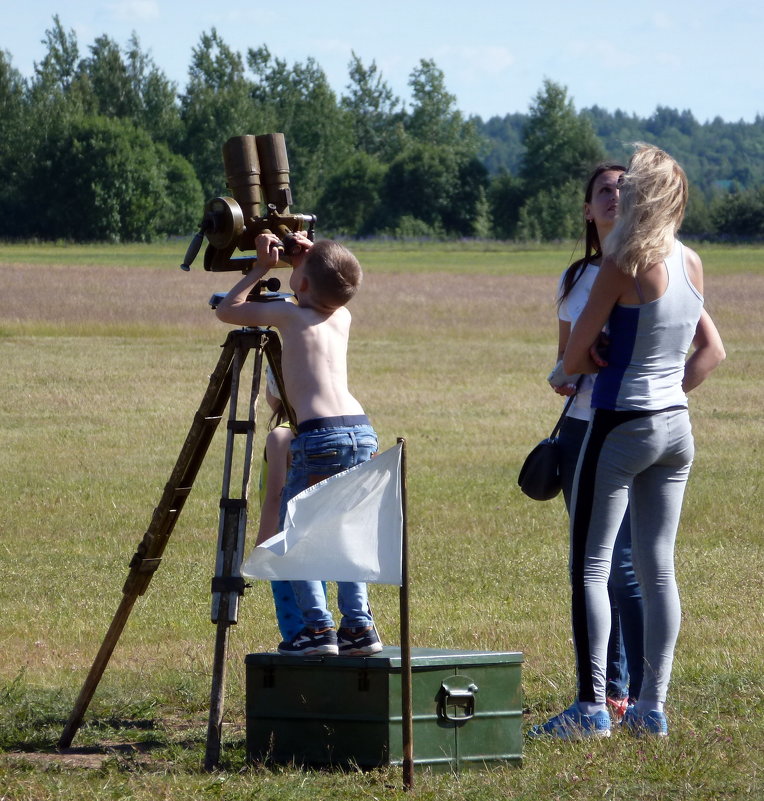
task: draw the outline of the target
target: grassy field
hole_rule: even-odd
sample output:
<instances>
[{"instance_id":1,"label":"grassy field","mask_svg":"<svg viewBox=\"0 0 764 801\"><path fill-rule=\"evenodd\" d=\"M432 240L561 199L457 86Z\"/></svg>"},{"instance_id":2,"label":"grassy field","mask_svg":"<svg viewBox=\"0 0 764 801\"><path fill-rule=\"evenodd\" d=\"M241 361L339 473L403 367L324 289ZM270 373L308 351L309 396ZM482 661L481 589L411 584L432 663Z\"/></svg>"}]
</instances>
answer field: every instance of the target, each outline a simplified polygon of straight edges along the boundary
<instances>
[{"instance_id":1,"label":"grassy field","mask_svg":"<svg viewBox=\"0 0 764 801\"><path fill-rule=\"evenodd\" d=\"M417 771L415 792L403 794L398 770L344 773L247 766L244 761L244 655L274 649L278 638L267 586L258 582L243 598L239 625L232 632L222 771L202 772L214 632L209 620L209 581L214 569L224 436L218 432L150 589L138 602L70 751L58 754L55 745L119 602L127 567L172 469L227 332L206 305L210 294L230 287L237 276L177 270L187 242L93 247L34 245L0 247L0 354L4 368L0 394L0 564L3 580L0 586L0 799L319 799L397 798L448 799L757 799L764 796L764 607L761 390L764 374L764 248L697 247L706 264L706 299L727 346L728 359L690 400L698 454L687 494L676 555L684 617L667 711L672 734L666 743L636 741L616 733L607 741L572 744L527 742L523 768L476 771L455 777ZM573 698L574 674L568 608L566 519L561 498L541 504L525 498L516 486L517 470L530 446L547 434L559 411L559 400L544 384L556 347L553 296L556 278L574 247L528 248L470 242L447 244L356 243L367 277L352 306L351 381L387 448L400 436L407 438L412 585L412 636L414 646L522 651L526 726L559 711ZM376 585L371 596L385 642L398 643L398 589Z\"/></svg>"}]
</instances>

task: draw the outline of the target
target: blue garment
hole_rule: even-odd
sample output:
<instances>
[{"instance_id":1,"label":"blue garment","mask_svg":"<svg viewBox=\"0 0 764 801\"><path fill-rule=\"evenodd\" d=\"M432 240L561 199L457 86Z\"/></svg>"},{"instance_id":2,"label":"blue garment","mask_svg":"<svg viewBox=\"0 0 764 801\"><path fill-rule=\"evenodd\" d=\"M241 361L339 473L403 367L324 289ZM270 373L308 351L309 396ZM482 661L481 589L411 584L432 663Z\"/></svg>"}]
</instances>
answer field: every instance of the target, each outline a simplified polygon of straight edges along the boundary
<instances>
[{"instance_id":1,"label":"blue garment","mask_svg":"<svg viewBox=\"0 0 764 801\"><path fill-rule=\"evenodd\" d=\"M643 672L643 609L642 598L632 559L631 536L629 513L627 508L613 547L612 566L607 585L611 608L611 630L608 642L606 675L607 697L638 699L641 687ZM588 421L566 417L561 427L558 440L560 448L561 462L560 468L562 489L566 507L570 513L575 471L578 459L588 426Z\"/></svg>"},{"instance_id":2,"label":"blue garment","mask_svg":"<svg viewBox=\"0 0 764 801\"><path fill-rule=\"evenodd\" d=\"M676 240L672 252L665 262L668 284L662 296L650 302L636 305L616 304L612 310L608 325L610 337L607 356L608 365L598 371L592 397L592 408L625 411L658 411L677 406L687 407L687 398L682 388L686 356L694 337L703 304L703 298L691 282L685 268L682 244Z\"/></svg>"},{"instance_id":3,"label":"blue garment","mask_svg":"<svg viewBox=\"0 0 764 801\"><path fill-rule=\"evenodd\" d=\"M303 422L298 427L298 433L290 446L291 463L281 501L280 524L283 528L288 501L302 491L324 479L356 465L368 461L378 448L377 435L364 415L347 418L325 418ZM325 592L321 581L292 581L291 586L302 615L303 626L316 630L336 626L327 606ZM369 609L366 584L357 582L338 582L338 606L342 616L340 626L347 628L366 627L374 625Z\"/></svg>"}]
</instances>

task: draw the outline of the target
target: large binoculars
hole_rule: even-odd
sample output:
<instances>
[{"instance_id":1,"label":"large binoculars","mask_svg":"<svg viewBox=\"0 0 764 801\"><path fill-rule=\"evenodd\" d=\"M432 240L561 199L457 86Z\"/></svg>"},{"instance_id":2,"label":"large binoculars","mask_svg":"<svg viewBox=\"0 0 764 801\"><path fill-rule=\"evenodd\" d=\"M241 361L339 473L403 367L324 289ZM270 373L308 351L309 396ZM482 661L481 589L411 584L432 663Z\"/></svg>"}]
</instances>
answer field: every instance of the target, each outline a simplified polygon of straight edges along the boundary
<instances>
[{"instance_id":1,"label":"large binoculars","mask_svg":"<svg viewBox=\"0 0 764 801\"><path fill-rule=\"evenodd\" d=\"M222 147L227 186L234 197L214 197L206 203L201 224L187 251L181 268L188 271L206 236L208 243L204 256L204 269L210 271L248 271L256 261L256 256L232 257L237 248L243 252L256 250L255 239L260 233L273 233L281 241L284 254L288 257L299 251L299 245L294 240L294 232L303 231L313 240L316 219L315 215L295 214L289 211L292 200L289 182L289 170L284 133L257 135L232 136Z\"/></svg>"}]
</instances>

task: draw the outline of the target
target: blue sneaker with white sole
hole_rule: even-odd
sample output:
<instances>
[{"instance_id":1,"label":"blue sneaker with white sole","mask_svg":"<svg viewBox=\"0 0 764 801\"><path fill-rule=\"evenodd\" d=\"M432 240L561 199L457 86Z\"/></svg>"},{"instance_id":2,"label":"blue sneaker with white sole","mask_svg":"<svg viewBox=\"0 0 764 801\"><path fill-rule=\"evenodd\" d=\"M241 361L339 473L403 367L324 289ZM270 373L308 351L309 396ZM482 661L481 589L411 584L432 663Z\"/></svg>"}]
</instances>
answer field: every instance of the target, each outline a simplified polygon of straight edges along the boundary
<instances>
[{"instance_id":1,"label":"blue sneaker with white sole","mask_svg":"<svg viewBox=\"0 0 764 801\"><path fill-rule=\"evenodd\" d=\"M282 641L277 648L279 654L297 656L338 655L337 632L331 628L318 631L304 627L291 641Z\"/></svg>"},{"instance_id":2,"label":"blue sneaker with white sole","mask_svg":"<svg viewBox=\"0 0 764 801\"><path fill-rule=\"evenodd\" d=\"M610 737L611 727L610 717L607 711L600 711L591 715L584 714L579 708L576 702L566 710L542 724L535 726L527 733L530 738L551 737L566 740L576 740L595 737Z\"/></svg>"},{"instance_id":3,"label":"blue sneaker with white sole","mask_svg":"<svg viewBox=\"0 0 764 801\"><path fill-rule=\"evenodd\" d=\"M621 726L635 737L651 736L664 737L668 736L668 726L665 714L661 711L654 710L641 714L637 712L635 706L630 706L625 713Z\"/></svg>"}]
</instances>

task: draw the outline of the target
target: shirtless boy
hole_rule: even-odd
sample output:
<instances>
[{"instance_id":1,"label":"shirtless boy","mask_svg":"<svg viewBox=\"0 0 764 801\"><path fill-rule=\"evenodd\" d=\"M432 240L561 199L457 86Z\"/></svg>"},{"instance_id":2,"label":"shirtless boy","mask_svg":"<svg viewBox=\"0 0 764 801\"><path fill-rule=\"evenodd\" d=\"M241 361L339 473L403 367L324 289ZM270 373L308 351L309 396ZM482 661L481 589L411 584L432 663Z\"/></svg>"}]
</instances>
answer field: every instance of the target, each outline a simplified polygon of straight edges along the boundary
<instances>
[{"instance_id":1,"label":"shirtless boy","mask_svg":"<svg viewBox=\"0 0 764 801\"><path fill-rule=\"evenodd\" d=\"M294 235L301 251L291 258L293 269L288 283L298 302L248 302L246 298L255 285L279 260L277 236L262 233L256 240L257 262L217 306L217 317L224 322L250 327L275 327L282 338L282 368L285 390L296 416L297 434L290 447L291 463L281 502L280 525L284 521L287 502L301 491L331 475L368 460L378 447L377 437L359 402L349 393L347 377L347 353L351 316L346 306L361 284L362 270L356 258L343 246L329 239L314 243L301 233ZM342 617L338 632L328 607L321 581L294 581L292 585L305 627L294 639L280 643L278 653L301 656L320 654L365 655L379 652L382 648L370 612L365 583L338 582L338 604Z\"/></svg>"}]
</instances>

